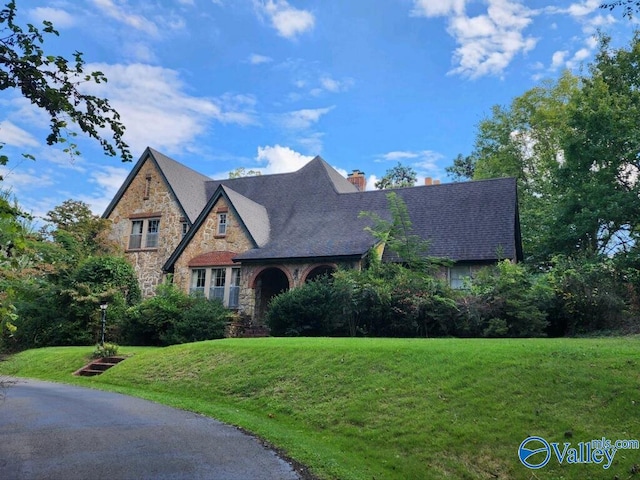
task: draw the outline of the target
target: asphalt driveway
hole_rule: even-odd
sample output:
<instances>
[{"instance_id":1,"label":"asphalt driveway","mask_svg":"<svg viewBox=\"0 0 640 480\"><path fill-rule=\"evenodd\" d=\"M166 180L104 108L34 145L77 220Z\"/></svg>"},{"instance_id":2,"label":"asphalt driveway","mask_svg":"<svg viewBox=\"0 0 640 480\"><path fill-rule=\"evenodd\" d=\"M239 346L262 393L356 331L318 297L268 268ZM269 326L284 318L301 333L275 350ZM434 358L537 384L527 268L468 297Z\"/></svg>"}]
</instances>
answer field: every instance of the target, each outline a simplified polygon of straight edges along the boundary
<instances>
[{"instance_id":1,"label":"asphalt driveway","mask_svg":"<svg viewBox=\"0 0 640 480\"><path fill-rule=\"evenodd\" d=\"M92 479L128 480L147 479L284 480L300 478L289 464L254 438L232 427L203 416L171 408L140 399L102 391L32 380L11 379L13 383L4 390L4 399L0 401L0 479L7 480L55 480Z\"/></svg>"}]
</instances>

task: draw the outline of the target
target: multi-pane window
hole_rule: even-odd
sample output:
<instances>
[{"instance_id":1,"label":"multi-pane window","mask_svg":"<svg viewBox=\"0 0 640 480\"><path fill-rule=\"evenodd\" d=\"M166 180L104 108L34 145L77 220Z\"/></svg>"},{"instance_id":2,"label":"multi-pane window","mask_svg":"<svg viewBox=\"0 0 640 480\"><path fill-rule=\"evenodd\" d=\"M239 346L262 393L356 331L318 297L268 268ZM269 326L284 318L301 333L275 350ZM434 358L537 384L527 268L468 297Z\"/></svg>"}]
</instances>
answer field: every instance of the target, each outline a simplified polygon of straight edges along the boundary
<instances>
[{"instance_id":1,"label":"multi-pane window","mask_svg":"<svg viewBox=\"0 0 640 480\"><path fill-rule=\"evenodd\" d=\"M211 271L211 284L209 298L212 299L220 299L224 304L225 290L225 278L226 268L212 268Z\"/></svg>"},{"instance_id":2,"label":"multi-pane window","mask_svg":"<svg viewBox=\"0 0 640 480\"><path fill-rule=\"evenodd\" d=\"M160 219L151 219L153 220L148 220L148 224L146 240L146 248L153 248L157 247L158 243L158 238Z\"/></svg>"},{"instance_id":3,"label":"multi-pane window","mask_svg":"<svg viewBox=\"0 0 640 480\"><path fill-rule=\"evenodd\" d=\"M129 249L140 249L142 244L143 220L133 220L132 223L132 227L129 242Z\"/></svg>"},{"instance_id":4,"label":"multi-pane window","mask_svg":"<svg viewBox=\"0 0 640 480\"><path fill-rule=\"evenodd\" d=\"M219 299L226 307L233 308L239 308L240 286L240 268L234 267L215 267L213 268L197 268L191 270L191 283L190 292L193 294L201 294L206 296L210 299Z\"/></svg>"},{"instance_id":5,"label":"multi-pane window","mask_svg":"<svg viewBox=\"0 0 640 480\"><path fill-rule=\"evenodd\" d=\"M226 235L227 227L227 222L228 218L226 213L219 213L218 216L218 235Z\"/></svg>"},{"instance_id":6,"label":"multi-pane window","mask_svg":"<svg viewBox=\"0 0 640 480\"><path fill-rule=\"evenodd\" d=\"M229 289L229 297L228 306L231 308L235 308L239 306L240 280L240 268L231 268L231 279Z\"/></svg>"},{"instance_id":7,"label":"multi-pane window","mask_svg":"<svg viewBox=\"0 0 640 480\"><path fill-rule=\"evenodd\" d=\"M158 248L158 240L160 221L160 219L155 219L146 219L132 220L131 226L132 225L128 248L131 250L146 248Z\"/></svg>"},{"instance_id":8,"label":"multi-pane window","mask_svg":"<svg viewBox=\"0 0 640 480\"><path fill-rule=\"evenodd\" d=\"M463 289L468 288L469 283L471 279L471 270L470 266L466 265L457 265L449 268L449 283L452 289Z\"/></svg>"},{"instance_id":9,"label":"multi-pane window","mask_svg":"<svg viewBox=\"0 0 640 480\"><path fill-rule=\"evenodd\" d=\"M206 281L206 269L202 268L200 269L193 269L192 272L190 292L191 294L200 295L204 296Z\"/></svg>"}]
</instances>

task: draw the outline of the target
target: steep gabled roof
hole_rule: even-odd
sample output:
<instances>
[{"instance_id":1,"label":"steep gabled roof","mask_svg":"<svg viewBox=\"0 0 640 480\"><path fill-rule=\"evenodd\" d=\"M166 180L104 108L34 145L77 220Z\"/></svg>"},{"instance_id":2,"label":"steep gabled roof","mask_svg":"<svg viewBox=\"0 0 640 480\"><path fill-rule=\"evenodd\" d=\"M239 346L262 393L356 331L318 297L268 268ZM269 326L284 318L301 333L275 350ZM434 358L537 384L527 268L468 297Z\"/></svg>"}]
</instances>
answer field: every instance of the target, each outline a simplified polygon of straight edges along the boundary
<instances>
[{"instance_id":1,"label":"steep gabled roof","mask_svg":"<svg viewBox=\"0 0 640 480\"><path fill-rule=\"evenodd\" d=\"M263 247L269 240L270 229L270 225L268 213L265 207L243 196L226 186L222 185L221 187L226 194L229 201L236 211L238 215L242 220L249 233L254 241L259 247Z\"/></svg>"},{"instance_id":2,"label":"steep gabled roof","mask_svg":"<svg viewBox=\"0 0 640 480\"><path fill-rule=\"evenodd\" d=\"M254 248L238 254L234 259L243 262L256 262L294 259L362 257L375 243L375 238L365 229L372 224L371 218L359 216L360 212L372 212L385 219L391 219L386 197L389 191L359 191L318 156L296 172L221 180L206 181L207 204L201 210L192 228L165 264L165 271L170 269L221 196L226 198L254 243ZM500 258L522 259L522 254L517 203L516 180L511 178L404 188L394 190L407 206L412 224L413 233L431 242L428 255L462 262L494 261Z\"/></svg>"},{"instance_id":3,"label":"steep gabled roof","mask_svg":"<svg viewBox=\"0 0 640 480\"><path fill-rule=\"evenodd\" d=\"M103 213L103 219L109 216L147 159L153 162L160 172L168 187L175 197L186 218L193 223L207 202L206 185L210 178L193 170L153 149L147 147L121 187Z\"/></svg>"}]
</instances>

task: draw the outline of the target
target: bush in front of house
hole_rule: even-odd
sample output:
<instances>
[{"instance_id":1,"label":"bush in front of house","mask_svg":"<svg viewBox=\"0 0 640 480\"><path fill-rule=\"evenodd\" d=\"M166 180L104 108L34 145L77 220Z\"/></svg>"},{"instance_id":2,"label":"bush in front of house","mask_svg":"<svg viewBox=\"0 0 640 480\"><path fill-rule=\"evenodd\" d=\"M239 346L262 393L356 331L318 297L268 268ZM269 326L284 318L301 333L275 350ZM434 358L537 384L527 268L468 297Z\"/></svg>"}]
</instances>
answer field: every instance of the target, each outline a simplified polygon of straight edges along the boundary
<instances>
[{"instance_id":1,"label":"bush in front of house","mask_svg":"<svg viewBox=\"0 0 640 480\"><path fill-rule=\"evenodd\" d=\"M337 296L330 277L323 276L318 279L274 297L270 302L265 321L272 335L277 336L338 336L347 335L348 332L342 319L342 308L337 300Z\"/></svg>"},{"instance_id":2,"label":"bush in front of house","mask_svg":"<svg viewBox=\"0 0 640 480\"><path fill-rule=\"evenodd\" d=\"M266 322L274 336L360 336L383 337L419 337L449 335L450 321L455 312L453 293L443 282L430 275L412 270L397 264L376 264L367 270L345 270L337 272L330 278L326 277L281 294L272 300L267 313Z\"/></svg>"},{"instance_id":3,"label":"bush in front of house","mask_svg":"<svg viewBox=\"0 0 640 480\"><path fill-rule=\"evenodd\" d=\"M467 337L535 337L546 336L548 309L554 295L544 275L532 275L523 265L504 260L495 265L482 269L474 278L469 290L461 294L457 301L458 313L455 317L455 325L453 332L456 336Z\"/></svg>"},{"instance_id":4,"label":"bush in front of house","mask_svg":"<svg viewBox=\"0 0 640 480\"><path fill-rule=\"evenodd\" d=\"M225 309L219 300L209 300L201 296L191 296L181 291L174 284L166 283L158 286L155 296L144 300L135 306L128 309L125 317L120 325L121 334L126 344L139 345L160 346L220 338L224 337L224 330L231 317L229 310Z\"/></svg>"}]
</instances>

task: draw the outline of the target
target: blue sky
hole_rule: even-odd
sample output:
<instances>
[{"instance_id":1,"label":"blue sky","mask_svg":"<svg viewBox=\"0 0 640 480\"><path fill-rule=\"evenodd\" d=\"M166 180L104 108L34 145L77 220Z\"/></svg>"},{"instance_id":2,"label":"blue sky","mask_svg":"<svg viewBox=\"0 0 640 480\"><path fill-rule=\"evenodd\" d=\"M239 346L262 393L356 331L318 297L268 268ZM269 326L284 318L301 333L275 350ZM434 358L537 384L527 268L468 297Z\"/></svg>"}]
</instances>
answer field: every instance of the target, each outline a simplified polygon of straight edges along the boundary
<instances>
[{"instance_id":1,"label":"blue sky","mask_svg":"<svg viewBox=\"0 0 640 480\"><path fill-rule=\"evenodd\" d=\"M470 154L480 120L489 115L492 105L504 105L545 79L557 77L564 68L576 72L592 58L597 45L594 35L598 29L613 36L615 45L627 45L635 25L618 12L599 9L600 0L551 1L481 0L68 0L18 0L19 22L39 24L45 19L53 22L61 37L48 37L45 51L70 58L75 50L83 52L88 69L104 71L110 82L88 87L92 93L109 98L127 127L126 137L136 161L148 145L212 178L226 178L234 168L258 169L266 174L296 170L317 154L344 173L358 168L366 173L370 185L399 161L416 169L421 183L426 175L447 182L445 169L459 153ZM0 92L0 141L12 161L0 170L5 179L0 186L11 189L23 207L39 217L67 199L83 200L100 215L133 166L104 155L96 144L80 138L81 157L71 159L59 149L46 146L47 119L15 92ZM35 154L37 161L23 160L21 153Z\"/></svg>"}]
</instances>

